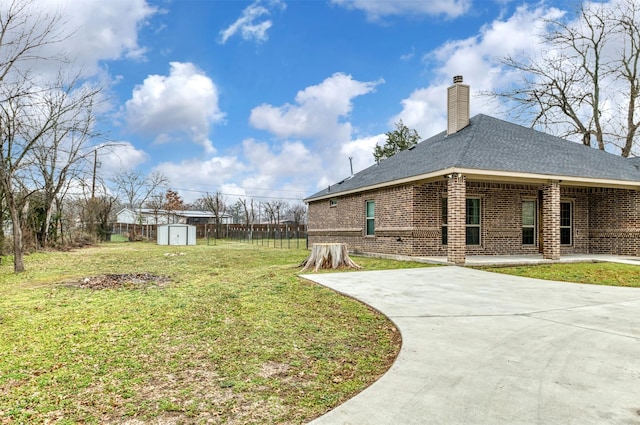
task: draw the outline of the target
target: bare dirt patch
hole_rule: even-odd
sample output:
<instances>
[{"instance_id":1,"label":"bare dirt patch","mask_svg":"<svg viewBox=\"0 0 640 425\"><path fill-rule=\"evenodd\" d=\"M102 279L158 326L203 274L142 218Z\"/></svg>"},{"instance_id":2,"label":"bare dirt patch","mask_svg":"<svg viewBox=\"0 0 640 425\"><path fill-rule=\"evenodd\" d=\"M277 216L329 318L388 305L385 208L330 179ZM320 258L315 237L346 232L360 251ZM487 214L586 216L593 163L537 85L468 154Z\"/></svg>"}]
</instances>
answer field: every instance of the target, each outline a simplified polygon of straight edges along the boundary
<instances>
[{"instance_id":1,"label":"bare dirt patch","mask_svg":"<svg viewBox=\"0 0 640 425\"><path fill-rule=\"evenodd\" d=\"M162 287L171 281L167 276L160 276L149 273L130 273L126 274L108 274L96 276L86 277L72 285L85 289L99 290L112 289L140 289L152 287Z\"/></svg>"}]
</instances>

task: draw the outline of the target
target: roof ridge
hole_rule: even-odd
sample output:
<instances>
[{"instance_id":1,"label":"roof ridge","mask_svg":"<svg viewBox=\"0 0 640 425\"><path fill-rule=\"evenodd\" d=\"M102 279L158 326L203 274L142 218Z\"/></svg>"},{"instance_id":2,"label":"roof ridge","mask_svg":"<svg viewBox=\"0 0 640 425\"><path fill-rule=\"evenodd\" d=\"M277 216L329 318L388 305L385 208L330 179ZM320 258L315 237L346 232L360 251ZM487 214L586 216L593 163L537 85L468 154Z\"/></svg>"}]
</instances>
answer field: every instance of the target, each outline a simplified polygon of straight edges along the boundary
<instances>
[{"instance_id":1,"label":"roof ridge","mask_svg":"<svg viewBox=\"0 0 640 425\"><path fill-rule=\"evenodd\" d=\"M469 137L467 137L465 141L466 145L461 151L458 159L454 165L456 166L460 166L467 154L471 146L472 142L476 135L476 131L477 127L474 125L476 121L481 121L484 115L480 114L477 114L469 120L469 123L467 127L470 131Z\"/></svg>"}]
</instances>

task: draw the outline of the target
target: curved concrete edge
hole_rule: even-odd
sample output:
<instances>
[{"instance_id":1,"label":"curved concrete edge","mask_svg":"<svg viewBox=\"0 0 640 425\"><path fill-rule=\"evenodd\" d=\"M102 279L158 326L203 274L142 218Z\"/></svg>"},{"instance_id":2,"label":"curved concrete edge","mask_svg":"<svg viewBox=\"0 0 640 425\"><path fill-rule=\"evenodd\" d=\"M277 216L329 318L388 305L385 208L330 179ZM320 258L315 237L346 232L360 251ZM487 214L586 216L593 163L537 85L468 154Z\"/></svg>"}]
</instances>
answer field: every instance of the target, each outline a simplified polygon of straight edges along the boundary
<instances>
[{"instance_id":1,"label":"curved concrete edge","mask_svg":"<svg viewBox=\"0 0 640 425\"><path fill-rule=\"evenodd\" d=\"M312 278L319 275L315 275L299 275L298 277L317 284L327 287L340 295L350 298L365 305L388 319L396 328L400 336L400 349L398 354L389 368L375 381L368 386L362 389L359 393L355 394L352 398L347 400L310 422L309 425L324 424L324 420L334 411L355 398L385 377L393 368L402 354L403 347L405 342L401 327L390 317L381 310L372 305L367 303L355 296L347 292L333 288L329 285L323 284ZM330 421L326 424L329 425Z\"/></svg>"},{"instance_id":2,"label":"curved concrete edge","mask_svg":"<svg viewBox=\"0 0 640 425\"><path fill-rule=\"evenodd\" d=\"M391 319L402 334L403 342L399 355L386 374L353 398L313 421L311 425L399 424L536 424L543 423L582 424L617 424L640 423L640 360L640 314L640 289L607 287L555 282L501 275L460 267L435 268L343 273L301 276L366 303Z\"/></svg>"}]
</instances>

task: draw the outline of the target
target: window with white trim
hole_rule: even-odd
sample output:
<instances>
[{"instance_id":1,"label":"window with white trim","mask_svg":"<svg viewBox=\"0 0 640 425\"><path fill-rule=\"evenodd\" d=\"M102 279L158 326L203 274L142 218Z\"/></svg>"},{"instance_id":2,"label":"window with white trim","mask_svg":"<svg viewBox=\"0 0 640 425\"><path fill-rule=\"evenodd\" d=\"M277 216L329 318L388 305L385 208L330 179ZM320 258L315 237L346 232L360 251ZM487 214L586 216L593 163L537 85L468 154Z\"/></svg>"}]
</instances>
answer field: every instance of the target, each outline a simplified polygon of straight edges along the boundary
<instances>
[{"instance_id":1,"label":"window with white trim","mask_svg":"<svg viewBox=\"0 0 640 425\"><path fill-rule=\"evenodd\" d=\"M480 202L480 198L466 198L466 245L480 245L480 225L481 219Z\"/></svg>"},{"instance_id":2,"label":"window with white trim","mask_svg":"<svg viewBox=\"0 0 640 425\"><path fill-rule=\"evenodd\" d=\"M441 214L442 224L441 241L442 245L447 245L448 241L448 201L447 197L442 199Z\"/></svg>"},{"instance_id":3,"label":"window with white trim","mask_svg":"<svg viewBox=\"0 0 640 425\"><path fill-rule=\"evenodd\" d=\"M573 223L572 216L573 210L571 202L560 202L560 245L572 245L572 231Z\"/></svg>"},{"instance_id":4,"label":"window with white trim","mask_svg":"<svg viewBox=\"0 0 640 425\"><path fill-rule=\"evenodd\" d=\"M480 198L467 198L465 203L466 211L466 234L465 239L466 245L480 245L481 221ZM442 245L447 245L448 239L448 198L442 198Z\"/></svg>"},{"instance_id":5,"label":"window with white trim","mask_svg":"<svg viewBox=\"0 0 640 425\"><path fill-rule=\"evenodd\" d=\"M536 201L532 200L526 200L522 202L522 245L535 245L536 235Z\"/></svg>"},{"instance_id":6,"label":"window with white trim","mask_svg":"<svg viewBox=\"0 0 640 425\"><path fill-rule=\"evenodd\" d=\"M375 236L375 201L366 201L366 236Z\"/></svg>"}]
</instances>

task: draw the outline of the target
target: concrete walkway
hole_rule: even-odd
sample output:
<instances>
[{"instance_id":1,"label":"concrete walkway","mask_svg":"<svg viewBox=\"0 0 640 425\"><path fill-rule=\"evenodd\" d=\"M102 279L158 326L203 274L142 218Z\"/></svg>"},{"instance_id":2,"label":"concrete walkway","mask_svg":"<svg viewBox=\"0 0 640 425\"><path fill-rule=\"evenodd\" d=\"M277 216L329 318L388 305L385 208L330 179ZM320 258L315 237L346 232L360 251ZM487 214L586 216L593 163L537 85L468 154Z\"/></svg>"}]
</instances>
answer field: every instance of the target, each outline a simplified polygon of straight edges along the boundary
<instances>
[{"instance_id":1,"label":"concrete walkway","mask_svg":"<svg viewBox=\"0 0 640 425\"><path fill-rule=\"evenodd\" d=\"M635 265L640 265L640 257L602 254L563 254L559 260L552 260L544 259L541 253L534 255L466 255L465 266L485 266L528 265L541 264L564 263L587 262L611 262ZM454 265L449 263L446 256L436 257L438 256L425 257L405 256L388 254L370 253L361 253L357 255L395 259L406 261L414 261L429 264Z\"/></svg>"},{"instance_id":2,"label":"concrete walkway","mask_svg":"<svg viewBox=\"0 0 640 425\"><path fill-rule=\"evenodd\" d=\"M422 269L308 275L302 276L362 301L385 313L400 329L403 339L401 353L391 368L383 377L357 396L312 422L313 425L510 424L640 424L640 288L620 288L553 282L496 274L459 267L438 267Z\"/></svg>"}]
</instances>

